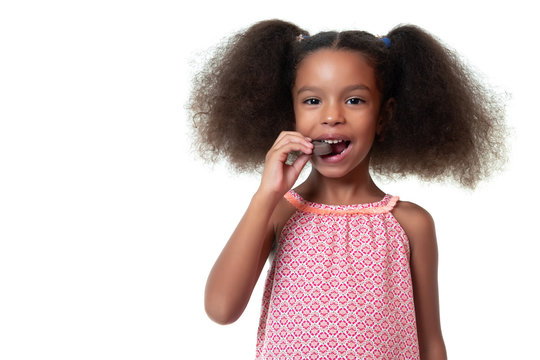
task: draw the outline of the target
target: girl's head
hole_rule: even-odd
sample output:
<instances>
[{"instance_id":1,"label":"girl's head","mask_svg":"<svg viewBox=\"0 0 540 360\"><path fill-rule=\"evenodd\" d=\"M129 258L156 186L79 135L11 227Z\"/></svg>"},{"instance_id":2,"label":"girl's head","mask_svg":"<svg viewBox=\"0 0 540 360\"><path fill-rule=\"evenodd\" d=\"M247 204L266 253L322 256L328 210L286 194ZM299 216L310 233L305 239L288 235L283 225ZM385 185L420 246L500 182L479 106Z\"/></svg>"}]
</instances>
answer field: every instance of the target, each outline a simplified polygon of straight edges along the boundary
<instances>
[{"instance_id":1,"label":"girl's head","mask_svg":"<svg viewBox=\"0 0 540 360\"><path fill-rule=\"evenodd\" d=\"M380 111L382 96L374 69L362 53L351 50L324 48L313 52L302 60L296 68L292 90L293 104L296 130L304 135L316 140L322 140L332 143L332 153L325 156L312 156L312 162L317 171L328 177L342 177L355 170L368 171L369 155L376 133L382 129L383 118Z\"/></svg>"},{"instance_id":2,"label":"girl's head","mask_svg":"<svg viewBox=\"0 0 540 360\"><path fill-rule=\"evenodd\" d=\"M299 89L321 71L305 76L305 65L317 59L336 64L337 60L371 71L374 83L370 88L375 100L370 102L375 119L373 139L369 151L371 169L382 175L416 175L427 180L452 178L464 185L472 187L485 176L501 156L504 132L502 106L475 78L454 53L447 49L435 38L415 26L401 26L394 29L383 39L362 31L324 32L311 36L304 30L293 24L277 20L259 22L233 37L217 50L207 65L195 79L190 106L196 132L199 136L199 149L202 156L214 160L223 156L239 170L253 170L262 165L267 152L281 131L297 129L303 133L306 103L299 102ZM353 95L355 100L348 101L348 105L362 100L365 93ZM314 108L317 102L315 95L313 100L306 99ZM349 55L340 57L330 55Z\"/></svg>"}]
</instances>

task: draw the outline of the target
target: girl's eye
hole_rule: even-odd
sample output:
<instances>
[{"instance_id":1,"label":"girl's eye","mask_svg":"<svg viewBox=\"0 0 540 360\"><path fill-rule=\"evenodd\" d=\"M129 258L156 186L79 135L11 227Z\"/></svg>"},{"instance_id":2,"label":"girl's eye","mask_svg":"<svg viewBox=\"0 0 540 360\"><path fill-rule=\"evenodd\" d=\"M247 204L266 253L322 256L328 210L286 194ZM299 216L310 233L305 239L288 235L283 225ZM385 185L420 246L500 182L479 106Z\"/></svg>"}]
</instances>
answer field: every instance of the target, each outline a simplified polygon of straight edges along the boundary
<instances>
[{"instance_id":1,"label":"girl's eye","mask_svg":"<svg viewBox=\"0 0 540 360\"><path fill-rule=\"evenodd\" d=\"M347 104L356 105L360 104L365 103L365 100L364 100L360 98L351 98L346 101Z\"/></svg>"},{"instance_id":2,"label":"girl's eye","mask_svg":"<svg viewBox=\"0 0 540 360\"><path fill-rule=\"evenodd\" d=\"M320 104L320 100L319 100L315 98L309 98L304 101L305 104L310 105L316 105Z\"/></svg>"}]
</instances>

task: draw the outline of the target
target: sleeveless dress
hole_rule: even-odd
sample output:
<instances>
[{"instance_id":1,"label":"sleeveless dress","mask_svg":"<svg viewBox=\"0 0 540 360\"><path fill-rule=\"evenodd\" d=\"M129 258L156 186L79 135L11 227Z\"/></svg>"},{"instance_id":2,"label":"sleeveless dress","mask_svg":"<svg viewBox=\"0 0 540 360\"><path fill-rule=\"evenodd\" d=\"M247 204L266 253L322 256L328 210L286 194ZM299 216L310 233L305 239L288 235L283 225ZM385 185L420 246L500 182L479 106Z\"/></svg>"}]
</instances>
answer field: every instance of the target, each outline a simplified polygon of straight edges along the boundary
<instances>
[{"instance_id":1,"label":"sleeveless dress","mask_svg":"<svg viewBox=\"0 0 540 360\"><path fill-rule=\"evenodd\" d=\"M419 352L411 275L409 264L409 244L406 234L391 212L398 200L396 196L385 195L381 201L367 204L336 206L313 203L305 200L292 189L284 197L297 209L286 223L278 240L265 285L257 340L256 359L419 359Z\"/></svg>"}]
</instances>

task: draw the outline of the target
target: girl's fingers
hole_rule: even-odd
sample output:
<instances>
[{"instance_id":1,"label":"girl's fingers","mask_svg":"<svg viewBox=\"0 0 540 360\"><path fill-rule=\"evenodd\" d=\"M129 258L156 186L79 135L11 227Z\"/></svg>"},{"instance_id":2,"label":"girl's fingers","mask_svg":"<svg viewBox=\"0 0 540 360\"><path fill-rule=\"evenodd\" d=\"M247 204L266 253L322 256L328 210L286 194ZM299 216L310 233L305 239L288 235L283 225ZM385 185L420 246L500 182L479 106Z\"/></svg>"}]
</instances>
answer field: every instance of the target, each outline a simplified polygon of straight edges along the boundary
<instances>
[{"instance_id":1,"label":"girl's fingers","mask_svg":"<svg viewBox=\"0 0 540 360\"><path fill-rule=\"evenodd\" d=\"M293 162L292 162L291 166L295 169L297 173L300 173L309 160L310 160L311 156L306 154L302 154Z\"/></svg>"},{"instance_id":2,"label":"girl's fingers","mask_svg":"<svg viewBox=\"0 0 540 360\"><path fill-rule=\"evenodd\" d=\"M303 168L311 157L313 146L310 139L297 132L284 132L279 135L271 149L268 151L261 181L260 190L273 194L277 196L281 196L293 186ZM286 161L291 152L296 152L297 156L291 161Z\"/></svg>"},{"instance_id":3,"label":"girl's fingers","mask_svg":"<svg viewBox=\"0 0 540 360\"><path fill-rule=\"evenodd\" d=\"M283 139L284 137L288 137L289 136L302 138L311 141L311 139L307 137L304 137L301 133L294 131L282 131L278 136L275 142L276 143Z\"/></svg>"},{"instance_id":4,"label":"girl's fingers","mask_svg":"<svg viewBox=\"0 0 540 360\"><path fill-rule=\"evenodd\" d=\"M268 154L270 158L276 155L282 158L289 153L294 151L299 152L306 154L311 154L313 147L311 140L298 133L292 132L288 132L284 133L281 133L271 149Z\"/></svg>"},{"instance_id":5,"label":"girl's fingers","mask_svg":"<svg viewBox=\"0 0 540 360\"><path fill-rule=\"evenodd\" d=\"M302 134L298 132L288 131L284 131L279 134L279 135L275 142L274 141L274 146L275 146L288 140L295 140L302 141L307 143L311 143L312 139L308 137L303 136Z\"/></svg>"}]
</instances>

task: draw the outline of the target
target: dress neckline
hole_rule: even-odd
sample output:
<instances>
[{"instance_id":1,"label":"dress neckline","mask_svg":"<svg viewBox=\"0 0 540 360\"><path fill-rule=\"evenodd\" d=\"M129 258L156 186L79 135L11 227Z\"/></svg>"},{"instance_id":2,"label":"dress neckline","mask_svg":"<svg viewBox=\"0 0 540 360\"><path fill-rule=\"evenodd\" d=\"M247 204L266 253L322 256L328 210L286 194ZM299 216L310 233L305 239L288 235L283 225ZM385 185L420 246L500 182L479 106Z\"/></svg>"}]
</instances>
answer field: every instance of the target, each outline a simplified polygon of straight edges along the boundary
<instances>
[{"instance_id":1,"label":"dress neckline","mask_svg":"<svg viewBox=\"0 0 540 360\"><path fill-rule=\"evenodd\" d=\"M296 208L301 211L323 215L328 214L342 215L355 214L377 214L389 212L391 211L399 199L400 197L387 194L380 200L375 202L347 205L333 205L317 203L306 200L294 190L290 190L285 196L286 200L290 202Z\"/></svg>"}]
</instances>

